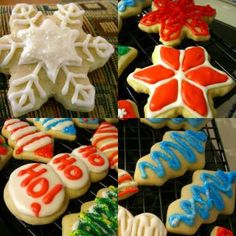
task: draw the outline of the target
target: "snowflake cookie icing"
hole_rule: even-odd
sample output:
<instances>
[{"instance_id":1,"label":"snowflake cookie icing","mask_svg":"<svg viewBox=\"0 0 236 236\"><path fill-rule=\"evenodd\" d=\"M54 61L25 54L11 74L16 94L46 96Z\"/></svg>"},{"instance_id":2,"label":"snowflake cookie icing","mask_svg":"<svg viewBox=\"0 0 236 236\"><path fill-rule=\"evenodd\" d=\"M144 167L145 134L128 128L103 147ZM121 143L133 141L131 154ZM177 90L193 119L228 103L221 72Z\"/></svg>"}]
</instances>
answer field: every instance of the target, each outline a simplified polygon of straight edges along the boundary
<instances>
[{"instance_id":1,"label":"snowflake cookie icing","mask_svg":"<svg viewBox=\"0 0 236 236\"><path fill-rule=\"evenodd\" d=\"M114 51L113 46L100 36L94 37L84 32L82 28L83 18L84 11L79 9L75 4L71 3L66 5L57 5L58 9L52 16L45 16L31 5L25 4L17 4L13 9L10 21L11 34L5 36L0 39L0 67L2 71L11 74L10 85L8 96L14 116L19 116L39 108L52 96L70 110L89 112L94 108L95 90L88 80L87 73L96 69L104 65Z\"/></svg>"},{"instance_id":2,"label":"snowflake cookie icing","mask_svg":"<svg viewBox=\"0 0 236 236\"><path fill-rule=\"evenodd\" d=\"M161 45L156 46L152 56L153 62L154 65L136 71L130 74L127 80L130 86L134 88L136 92L149 94L149 97L144 109L146 118L164 118L175 117L181 115L187 118L212 118L215 114L212 98L216 96L222 96L229 92L235 85L235 81L225 73L213 67L209 62L207 51L201 47L189 47L184 50L179 50Z\"/></svg>"}]
</instances>

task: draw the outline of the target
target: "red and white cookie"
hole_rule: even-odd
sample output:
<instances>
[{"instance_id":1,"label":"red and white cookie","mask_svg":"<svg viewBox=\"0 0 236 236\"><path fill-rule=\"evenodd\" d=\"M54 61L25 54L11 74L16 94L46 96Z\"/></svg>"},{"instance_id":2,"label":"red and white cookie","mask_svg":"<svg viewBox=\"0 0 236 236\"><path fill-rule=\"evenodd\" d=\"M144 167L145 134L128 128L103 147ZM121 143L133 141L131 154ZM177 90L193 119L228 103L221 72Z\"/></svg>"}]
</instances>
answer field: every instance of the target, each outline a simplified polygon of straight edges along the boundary
<instances>
[{"instance_id":1,"label":"red and white cookie","mask_svg":"<svg viewBox=\"0 0 236 236\"><path fill-rule=\"evenodd\" d=\"M47 224L53 222L66 210L69 200L67 195L62 181L49 165L38 163L33 163L24 165L18 168L11 173L9 180L4 190L4 199L9 210L18 218L30 224L36 225Z\"/></svg>"},{"instance_id":2,"label":"red and white cookie","mask_svg":"<svg viewBox=\"0 0 236 236\"><path fill-rule=\"evenodd\" d=\"M129 100L119 100L118 103L118 118L121 119L135 118L139 118L139 114L137 106L133 101Z\"/></svg>"},{"instance_id":3,"label":"red and white cookie","mask_svg":"<svg viewBox=\"0 0 236 236\"><path fill-rule=\"evenodd\" d=\"M212 22L216 14L216 10L212 8L208 5L204 6L195 5L194 0L153 0L153 11L147 14L140 20L139 27L142 30L148 33L159 33L160 37L160 41L165 45L170 46L175 46L181 43L182 39L186 37L192 39L196 41L205 41L209 40L210 36L208 24Z\"/></svg>"},{"instance_id":4,"label":"red and white cookie","mask_svg":"<svg viewBox=\"0 0 236 236\"><path fill-rule=\"evenodd\" d=\"M6 143L4 138L0 135L0 171L3 168L11 157L12 155L12 150Z\"/></svg>"},{"instance_id":5,"label":"red and white cookie","mask_svg":"<svg viewBox=\"0 0 236 236\"><path fill-rule=\"evenodd\" d=\"M108 173L109 169L109 165L108 158L101 152L95 147L90 145L85 145L78 148L77 148L72 151L72 155L75 156L85 163L88 169L90 174L91 182L97 182L103 179Z\"/></svg>"},{"instance_id":6,"label":"red and white cookie","mask_svg":"<svg viewBox=\"0 0 236 236\"><path fill-rule=\"evenodd\" d=\"M118 169L118 200L122 200L128 198L138 192L139 190L137 186L137 184L133 179L131 175L126 171L122 169Z\"/></svg>"},{"instance_id":7,"label":"red and white cookie","mask_svg":"<svg viewBox=\"0 0 236 236\"><path fill-rule=\"evenodd\" d=\"M54 171L58 174L66 188L67 193L70 199L71 198L75 198L80 196L87 192L91 184L89 172L87 167L84 162L70 154L66 153L62 153L53 157L53 159L47 164L52 167Z\"/></svg>"},{"instance_id":8,"label":"red and white cookie","mask_svg":"<svg viewBox=\"0 0 236 236\"><path fill-rule=\"evenodd\" d=\"M156 46L152 56L153 62L154 65L141 69L137 70L129 75L127 80L130 86L133 87L136 92L149 94L149 97L144 109L146 118L169 118L176 117L180 115L187 118L211 118L215 116L216 112L214 109L213 97L219 96L223 96L231 90L236 84L227 74L213 67L209 62L207 51L201 47L189 47L184 50L179 50L161 45Z\"/></svg>"},{"instance_id":9,"label":"red and white cookie","mask_svg":"<svg viewBox=\"0 0 236 236\"><path fill-rule=\"evenodd\" d=\"M3 136L7 138L10 146L14 147L13 157L17 159L31 160L48 163L53 156L53 140L51 136L42 131L38 131L35 126L31 126L26 122L22 121L19 119L10 119L5 121L2 131Z\"/></svg>"},{"instance_id":10,"label":"red and white cookie","mask_svg":"<svg viewBox=\"0 0 236 236\"><path fill-rule=\"evenodd\" d=\"M230 230L223 227L215 226L212 231L210 235L211 236L234 236L233 232L230 231Z\"/></svg>"},{"instance_id":11,"label":"red and white cookie","mask_svg":"<svg viewBox=\"0 0 236 236\"><path fill-rule=\"evenodd\" d=\"M110 168L118 170L118 132L117 128L113 125L107 122L102 122L99 126L91 139L91 141L92 145L98 148L101 152L105 154L109 161Z\"/></svg>"}]
</instances>

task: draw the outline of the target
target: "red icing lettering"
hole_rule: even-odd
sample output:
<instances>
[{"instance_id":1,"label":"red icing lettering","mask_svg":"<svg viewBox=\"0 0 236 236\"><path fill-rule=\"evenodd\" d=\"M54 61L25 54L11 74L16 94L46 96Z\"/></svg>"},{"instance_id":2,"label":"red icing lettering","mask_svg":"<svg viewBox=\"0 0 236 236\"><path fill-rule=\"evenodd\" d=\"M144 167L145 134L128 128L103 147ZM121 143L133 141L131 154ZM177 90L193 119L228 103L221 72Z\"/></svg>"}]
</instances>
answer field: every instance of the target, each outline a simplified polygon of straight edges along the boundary
<instances>
[{"instance_id":1,"label":"red icing lettering","mask_svg":"<svg viewBox=\"0 0 236 236\"><path fill-rule=\"evenodd\" d=\"M127 113L124 117L125 119L132 118L136 118L138 117L137 112L134 107L135 105L136 104L132 104L129 100L119 100L118 103L118 108L121 109L125 109L126 113Z\"/></svg>"},{"instance_id":2,"label":"red icing lettering","mask_svg":"<svg viewBox=\"0 0 236 236\"><path fill-rule=\"evenodd\" d=\"M180 51L176 49L172 48L162 47L160 51L161 55L161 58L162 56L164 62L169 66L173 68L174 70L178 70L180 66L179 61Z\"/></svg>"},{"instance_id":3,"label":"red icing lettering","mask_svg":"<svg viewBox=\"0 0 236 236\"><path fill-rule=\"evenodd\" d=\"M134 72L133 77L135 78L143 81L150 84L154 84L158 82L166 79L169 78L173 77L175 74L173 70L168 69L161 65L154 65L138 71L136 72Z\"/></svg>"},{"instance_id":4,"label":"red icing lettering","mask_svg":"<svg viewBox=\"0 0 236 236\"><path fill-rule=\"evenodd\" d=\"M49 184L47 179L42 177L40 177L36 179L30 183L27 189L27 191L28 195L34 198L38 198L42 196L47 192L49 188Z\"/></svg>"},{"instance_id":5,"label":"red icing lettering","mask_svg":"<svg viewBox=\"0 0 236 236\"><path fill-rule=\"evenodd\" d=\"M177 100L178 92L178 83L176 79L174 79L164 84L157 87L151 99L150 105L150 109L151 111L155 111L159 110L168 105L176 101Z\"/></svg>"},{"instance_id":6,"label":"red icing lettering","mask_svg":"<svg viewBox=\"0 0 236 236\"><path fill-rule=\"evenodd\" d=\"M208 111L206 101L203 93L202 90L186 81L183 81L182 84L182 94L183 102L189 107L198 113L203 116L206 116Z\"/></svg>"},{"instance_id":7,"label":"red icing lettering","mask_svg":"<svg viewBox=\"0 0 236 236\"><path fill-rule=\"evenodd\" d=\"M35 202L31 204L31 208L34 213L35 213L36 217L39 217L39 214L41 209L41 205L38 203Z\"/></svg>"},{"instance_id":8,"label":"red icing lettering","mask_svg":"<svg viewBox=\"0 0 236 236\"><path fill-rule=\"evenodd\" d=\"M76 162L76 159L67 154L65 154L59 157L54 159L53 162L55 164L60 164L57 168L59 171L64 170L63 174L64 172L65 177L71 180L77 180L81 178L83 174L82 170L77 166L73 165L72 164Z\"/></svg>"},{"instance_id":9,"label":"red icing lettering","mask_svg":"<svg viewBox=\"0 0 236 236\"><path fill-rule=\"evenodd\" d=\"M63 185L62 184L58 184L52 188L44 197L42 201L46 204L47 204L51 203L57 194L58 193L63 189Z\"/></svg>"},{"instance_id":10,"label":"red icing lettering","mask_svg":"<svg viewBox=\"0 0 236 236\"><path fill-rule=\"evenodd\" d=\"M29 166L29 167L25 169L20 171L18 174L18 176L22 176L26 174L29 176L27 177L21 182L21 186L24 187L28 185L32 180L38 177L44 173L48 171L46 170L48 169L42 168L39 170L35 171L36 168L41 165L40 163L36 163Z\"/></svg>"}]
</instances>

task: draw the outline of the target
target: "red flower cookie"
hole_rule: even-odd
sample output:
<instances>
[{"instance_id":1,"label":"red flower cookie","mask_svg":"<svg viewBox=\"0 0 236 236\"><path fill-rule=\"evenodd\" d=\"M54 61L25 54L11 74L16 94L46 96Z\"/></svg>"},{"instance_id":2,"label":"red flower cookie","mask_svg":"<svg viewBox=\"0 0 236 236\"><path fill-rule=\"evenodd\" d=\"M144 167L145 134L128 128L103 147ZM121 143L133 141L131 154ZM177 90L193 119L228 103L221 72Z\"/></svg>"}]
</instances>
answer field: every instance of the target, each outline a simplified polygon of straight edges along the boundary
<instances>
[{"instance_id":1,"label":"red flower cookie","mask_svg":"<svg viewBox=\"0 0 236 236\"><path fill-rule=\"evenodd\" d=\"M175 117L179 115L189 118L201 117L210 118L214 116L215 112L212 98L216 96L223 96L235 86L235 82L225 73L213 67L208 60L208 55L205 49L201 47L190 47L183 50L179 50L158 44L155 49L152 56L154 65L141 69L130 74L127 80L130 85L134 88L136 92L145 93L149 94L148 102L145 106L145 117L148 118L160 117L164 118Z\"/></svg>"},{"instance_id":2,"label":"red flower cookie","mask_svg":"<svg viewBox=\"0 0 236 236\"><path fill-rule=\"evenodd\" d=\"M216 11L208 5L204 6L195 5L194 0L154 0L153 5L153 11L145 15L141 20L139 24L139 28L144 31L150 33L160 33L160 41L164 44L170 46L178 45L185 36L192 39L196 41L204 41L209 40L210 37L208 25L214 18L216 14Z\"/></svg>"}]
</instances>

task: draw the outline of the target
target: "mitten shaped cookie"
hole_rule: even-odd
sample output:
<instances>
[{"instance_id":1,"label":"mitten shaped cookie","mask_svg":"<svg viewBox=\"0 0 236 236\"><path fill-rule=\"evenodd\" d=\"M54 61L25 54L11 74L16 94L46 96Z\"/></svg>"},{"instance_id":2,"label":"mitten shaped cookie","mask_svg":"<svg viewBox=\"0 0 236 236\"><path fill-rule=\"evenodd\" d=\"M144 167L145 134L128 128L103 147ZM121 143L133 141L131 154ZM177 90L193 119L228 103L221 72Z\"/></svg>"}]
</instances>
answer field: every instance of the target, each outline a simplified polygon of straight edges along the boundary
<instances>
[{"instance_id":1,"label":"mitten shaped cookie","mask_svg":"<svg viewBox=\"0 0 236 236\"><path fill-rule=\"evenodd\" d=\"M189 130L185 131L169 131L165 133L163 137L163 141L155 144L151 147L151 153L139 159L137 163L134 176L134 180L140 185L153 185L160 186L164 184L168 179L178 177L183 175L187 170L191 170L202 169L205 165L205 146L207 139L207 135L202 131L194 131Z\"/></svg>"},{"instance_id":2,"label":"mitten shaped cookie","mask_svg":"<svg viewBox=\"0 0 236 236\"><path fill-rule=\"evenodd\" d=\"M7 138L10 146L14 147L13 156L14 158L19 159L38 161L47 163L53 156L53 140L50 135L49 135L43 131L38 131L35 126L30 126L27 122L16 119L10 119L5 121L2 131L3 136Z\"/></svg>"},{"instance_id":3,"label":"mitten shaped cookie","mask_svg":"<svg viewBox=\"0 0 236 236\"><path fill-rule=\"evenodd\" d=\"M236 176L236 172L224 172L220 170L216 171L199 170L194 172L193 177L192 183L183 187L181 191L181 198L171 203L168 208L167 213L167 218L166 225L168 232L175 233L175 234L192 235L197 231L201 224L209 224L214 222L219 214L228 215L233 213L235 205L235 192Z\"/></svg>"},{"instance_id":4,"label":"mitten shaped cookie","mask_svg":"<svg viewBox=\"0 0 236 236\"><path fill-rule=\"evenodd\" d=\"M12 110L13 116L19 116L38 109L52 96L68 110L88 112L93 110L95 99L95 88L91 84L87 75L90 72L104 65L114 51L113 46L100 36L96 37L85 33L82 28L84 11L79 8L76 4L71 3L64 5L57 4L58 10L49 16L44 14L32 5L24 4L17 4L13 9L10 19L10 23L11 34L5 36L0 39L0 67L3 72L11 75L8 96Z\"/></svg>"}]
</instances>

